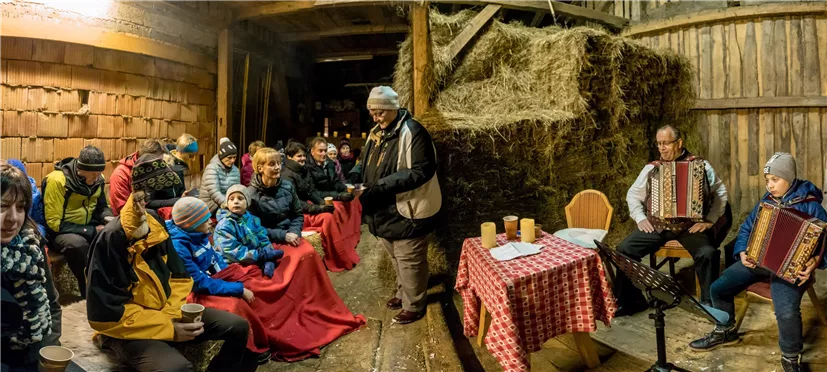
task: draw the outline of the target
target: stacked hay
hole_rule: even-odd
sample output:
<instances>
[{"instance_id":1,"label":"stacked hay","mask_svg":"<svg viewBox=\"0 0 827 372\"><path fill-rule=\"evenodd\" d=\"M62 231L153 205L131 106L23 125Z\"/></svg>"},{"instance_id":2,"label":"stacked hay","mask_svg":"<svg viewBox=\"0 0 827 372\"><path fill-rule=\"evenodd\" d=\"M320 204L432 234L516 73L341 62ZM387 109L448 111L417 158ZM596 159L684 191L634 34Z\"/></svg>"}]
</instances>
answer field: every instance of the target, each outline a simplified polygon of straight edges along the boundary
<instances>
[{"instance_id":1,"label":"stacked hay","mask_svg":"<svg viewBox=\"0 0 827 372\"><path fill-rule=\"evenodd\" d=\"M573 195L584 189L593 188L606 193L615 209L615 223L627 220L625 193L643 166L655 157L654 133L661 125L672 124L685 131L690 128L689 108L694 104L689 61L666 50L652 50L633 40L613 36L602 31L588 28L565 29L554 27L540 29L492 20L453 62L448 59L447 45L476 14L467 10L447 17L432 10L430 18L432 53L431 77L432 109L418 118L429 130L435 141L440 159L440 179L444 194L443 217L437 236L451 263L456 262L463 238L479 235L479 224L485 221L496 221L502 233L501 216L513 214L523 217L533 217L550 232L566 226L564 208ZM407 108L412 99L412 41L410 37L401 45L394 84L402 105Z\"/></svg>"}]
</instances>

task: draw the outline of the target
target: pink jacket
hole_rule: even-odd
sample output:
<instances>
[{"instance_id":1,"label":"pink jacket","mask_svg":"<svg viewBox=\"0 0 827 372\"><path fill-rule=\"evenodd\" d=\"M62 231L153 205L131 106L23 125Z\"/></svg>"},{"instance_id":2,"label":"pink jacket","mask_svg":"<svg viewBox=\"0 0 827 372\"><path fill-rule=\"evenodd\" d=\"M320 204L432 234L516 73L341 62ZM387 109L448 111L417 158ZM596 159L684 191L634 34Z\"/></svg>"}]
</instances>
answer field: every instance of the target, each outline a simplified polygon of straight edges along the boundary
<instances>
[{"instance_id":1,"label":"pink jacket","mask_svg":"<svg viewBox=\"0 0 827 372\"><path fill-rule=\"evenodd\" d=\"M250 155L251 154L247 153L242 156L241 183L245 186L249 186L250 182L253 172L252 160Z\"/></svg>"}]
</instances>

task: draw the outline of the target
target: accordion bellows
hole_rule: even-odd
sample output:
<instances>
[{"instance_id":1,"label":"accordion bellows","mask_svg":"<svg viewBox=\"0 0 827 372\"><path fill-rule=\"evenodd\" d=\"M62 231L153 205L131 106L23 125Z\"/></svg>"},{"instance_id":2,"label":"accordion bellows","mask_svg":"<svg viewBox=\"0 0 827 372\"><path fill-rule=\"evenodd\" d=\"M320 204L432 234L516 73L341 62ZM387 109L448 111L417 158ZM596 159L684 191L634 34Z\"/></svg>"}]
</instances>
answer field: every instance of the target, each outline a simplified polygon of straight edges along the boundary
<instances>
[{"instance_id":1,"label":"accordion bellows","mask_svg":"<svg viewBox=\"0 0 827 372\"><path fill-rule=\"evenodd\" d=\"M796 283L797 274L823 243L820 239L827 223L795 209L779 207L768 203L761 203L756 220L749 238L746 253L747 257L760 266L772 271L779 277L791 283Z\"/></svg>"},{"instance_id":2,"label":"accordion bellows","mask_svg":"<svg viewBox=\"0 0 827 372\"><path fill-rule=\"evenodd\" d=\"M688 161L658 162L649 175L649 194L647 206L648 217L666 222L671 219L689 219L696 222L704 221L706 211L708 186L705 170L705 164L702 159Z\"/></svg>"}]
</instances>

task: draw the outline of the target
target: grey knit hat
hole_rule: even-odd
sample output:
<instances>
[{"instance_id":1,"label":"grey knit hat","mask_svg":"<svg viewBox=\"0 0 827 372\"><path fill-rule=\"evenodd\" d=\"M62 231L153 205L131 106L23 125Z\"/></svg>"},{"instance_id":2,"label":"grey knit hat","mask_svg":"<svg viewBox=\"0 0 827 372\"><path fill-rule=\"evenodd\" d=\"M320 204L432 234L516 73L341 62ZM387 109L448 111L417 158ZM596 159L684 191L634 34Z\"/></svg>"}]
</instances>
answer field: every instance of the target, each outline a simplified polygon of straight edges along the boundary
<instances>
[{"instance_id":1,"label":"grey knit hat","mask_svg":"<svg viewBox=\"0 0 827 372\"><path fill-rule=\"evenodd\" d=\"M398 95L391 87L385 86L378 86L371 90L367 103L368 110L398 110L400 107L398 101Z\"/></svg>"},{"instance_id":2,"label":"grey knit hat","mask_svg":"<svg viewBox=\"0 0 827 372\"><path fill-rule=\"evenodd\" d=\"M791 183L797 178L796 163L794 158L790 153L782 152L776 152L768 161L765 166L763 173L766 174L771 174L779 177Z\"/></svg>"},{"instance_id":3,"label":"grey knit hat","mask_svg":"<svg viewBox=\"0 0 827 372\"><path fill-rule=\"evenodd\" d=\"M247 195L246 187L240 184L237 184L230 187L229 188L226 194L226 200L229 200L230 196L235 193L241 193L247 203L249 204L249 198Z\"/></svg>"}]
</instances>

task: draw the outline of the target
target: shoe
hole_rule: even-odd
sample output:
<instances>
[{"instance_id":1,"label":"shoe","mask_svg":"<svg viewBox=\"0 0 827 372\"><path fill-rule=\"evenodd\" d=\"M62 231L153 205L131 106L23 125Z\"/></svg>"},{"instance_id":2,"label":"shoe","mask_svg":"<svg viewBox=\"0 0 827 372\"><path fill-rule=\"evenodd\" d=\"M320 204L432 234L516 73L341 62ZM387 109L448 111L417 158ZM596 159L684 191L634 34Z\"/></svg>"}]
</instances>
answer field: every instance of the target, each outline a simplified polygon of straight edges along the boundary
<instances>
[{"instance_id":1,"label":"shoe","mask_svg":"<svg viewBox=\"0 0 827 372\"><path fill-rule=\"evenodd\" d=\"M424 317L426 311L424 310L418 312L414 312L403 310L393 318L393 322L400 324L406 324L414 322Z\"/></svg>"},{"instance_id":2,"label":"shoe","mask_svg":"<svg viewBox=\"0 0 827 372\"><path fill-rule=\"evenodd\" d=\"M257 356L257 364L259 365L263 365L269 362L269 361L271 357L271 353L269 351L262 353Z\"/></svg>"},{"instance_id":3,"label":"shoe","mask_svg":"<svg viewBox=\"0 0 827 372\"><path fill-rule=\"evenodd\" d=\"M618 308L614 315L615 318L620 317L633 315L648 309L648 305L641 303L625 305L618 307Z\"/></svg>"},{"instance_id":4,"label":"shoe","mask_svg":"<svg viewBox=\"0 0 827 372\"><path fill-rule=\"evenodd\" d=\"M388 301L386 305L388 309L393 310L398 310L402 308L402 300L399 298L394 297Z\"/></svg>"},{"instance_id":5,"label":"shoe","mask_svg":"<svg viewBox=\"0 0 827 372\"><path fill-rule=\"evenodd\" d=\"M717 327L712 332L704 337L691 342L688 346L694 351L710 351L722 346L730 345L738 343L740 339L737 333L734 329L734 327L730 327L726 329L721 329Z\"/></svg>"},{"instance_id":6,"label":"shoe","mask_svg":"<svg viewBox=\"0 0 827 372\"><path fill-rule=\"evenodd\" d=\"M793 358L789 358L785 356L782 356L781 362L784 372L801 372L806 371L805 367L800 361L800 355Z\"/></svg>"}]
</instances>

